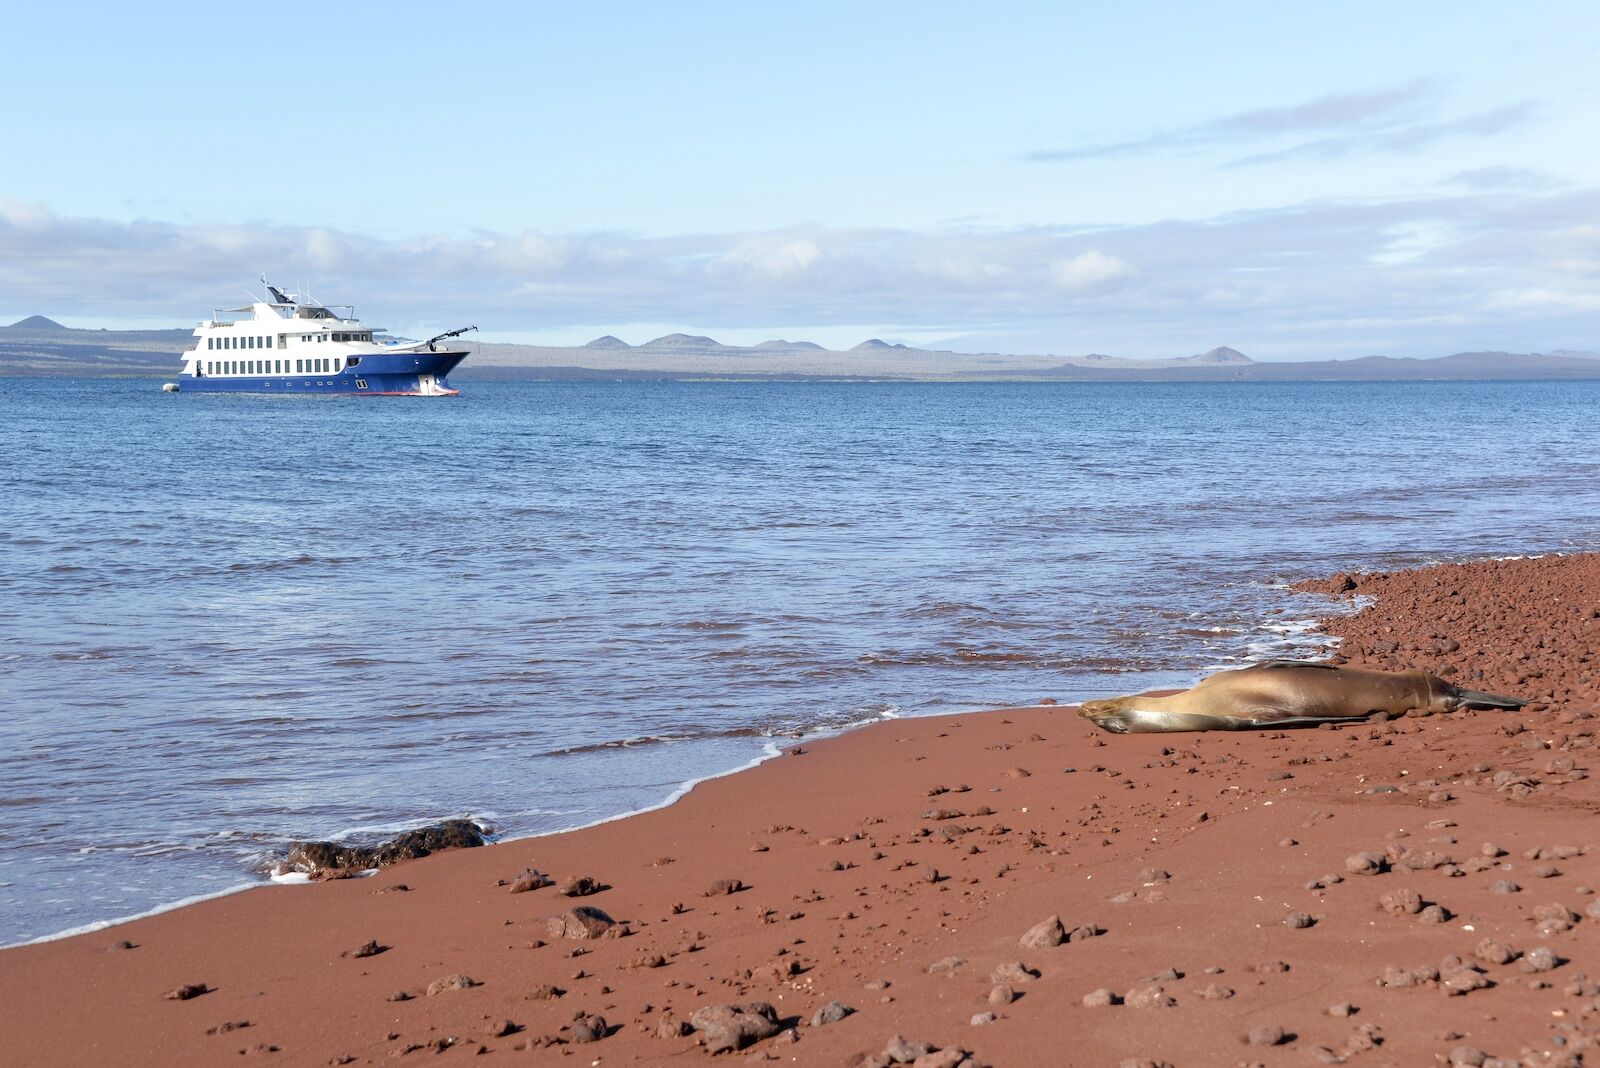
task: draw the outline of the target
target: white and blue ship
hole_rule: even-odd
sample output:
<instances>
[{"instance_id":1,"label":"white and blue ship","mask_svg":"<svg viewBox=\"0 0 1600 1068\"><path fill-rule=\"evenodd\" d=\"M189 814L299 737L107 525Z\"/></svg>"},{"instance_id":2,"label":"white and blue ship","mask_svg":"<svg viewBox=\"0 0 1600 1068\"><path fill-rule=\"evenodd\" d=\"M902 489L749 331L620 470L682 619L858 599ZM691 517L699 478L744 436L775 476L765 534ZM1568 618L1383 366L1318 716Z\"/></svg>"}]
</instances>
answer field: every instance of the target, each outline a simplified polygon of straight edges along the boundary
<instances>
[{"instance_id":1,"label":"white and blue ship","mask_svg":"<svg viewBox=\"0 0 1600 1068\"><path fill-rule=\"evenodd\" d=\"M263 280L267 297L244 308L219 310L195 328L196 348L186 352L178 383L166 385L168 390L289 395L422 396L454 396L460 392L449 384L447 375L470 353L443 343L477 327L464 327L416 343L374 339L378 329L361 324L351 306L324 305L274 287Z\"/></svg>"}]
</instances>

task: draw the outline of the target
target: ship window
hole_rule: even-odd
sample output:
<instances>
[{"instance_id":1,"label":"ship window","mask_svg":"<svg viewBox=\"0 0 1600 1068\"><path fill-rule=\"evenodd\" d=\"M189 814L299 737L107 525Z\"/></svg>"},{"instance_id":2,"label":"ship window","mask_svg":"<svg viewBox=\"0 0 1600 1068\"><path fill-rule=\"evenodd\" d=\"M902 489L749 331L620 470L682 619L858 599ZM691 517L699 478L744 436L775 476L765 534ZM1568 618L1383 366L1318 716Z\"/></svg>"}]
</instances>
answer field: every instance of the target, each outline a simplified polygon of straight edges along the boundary
<instances>
[{"instance_id":1,"label":"ship window","mask_svg":"<svg viewBox=\"0 0 1600 1068\"><path fill-rule=\"evenodd\" d=\"M297 374L303 371L303 361L299 359L294 361L294 369Z\"/></svg>"},{"instance_id":2,"label":"ship window","mask_svg":"<svg viewBox=\"0 0 1600 1068\"><path fill-rule=\"evenodd\" d=\"M266 336L266 347L270 349L274 347L273 344L273 340L271 336Z\"/></svg>"},{"instance_id":3,"label":"ship window","mask_svg":"<svg viewBox=\"0 0 1600 1068\"><path fill-rule=\"evenodd\" d=\"M207 341L207 346L209 350L214 347L212 343L214 339L208 338Z\"/></svg>"}]
</instances>

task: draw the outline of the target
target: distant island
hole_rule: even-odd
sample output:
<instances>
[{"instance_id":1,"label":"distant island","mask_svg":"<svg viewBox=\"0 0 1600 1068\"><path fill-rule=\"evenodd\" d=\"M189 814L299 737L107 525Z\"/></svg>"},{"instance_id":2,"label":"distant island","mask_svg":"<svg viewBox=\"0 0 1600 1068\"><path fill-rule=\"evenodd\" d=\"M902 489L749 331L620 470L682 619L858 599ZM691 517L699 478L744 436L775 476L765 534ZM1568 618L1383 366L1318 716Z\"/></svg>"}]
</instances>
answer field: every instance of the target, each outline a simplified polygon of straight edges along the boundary
<instances>
[{"instance_id":1,"label":"distant island","mask_svg":"<svg viewBox=\"0 0 1600 1068\"><path fill-rule=\"evenodd\" d=\"M1466 352L1430 358L1380 356L1318 361L1258 361L1226 345L1193 355L1145 360L1094 353L1079 356L966 353L913 347L872 338L846 350L831 350L810 341L768 340L752 346L727 346L707 336L673 333L634 346L610 334L573 348L486 342L452 377L457 380L679 380L1076 381L1368 381L1507 379L1600 379L1600 352L1561 351L1548 353ZM179 354L193 344L191 329L116 331L71 328L39 314L0 328L0 375L43 375L87 377L160 377L176 374Z\"/></svg>"}]
</instances>

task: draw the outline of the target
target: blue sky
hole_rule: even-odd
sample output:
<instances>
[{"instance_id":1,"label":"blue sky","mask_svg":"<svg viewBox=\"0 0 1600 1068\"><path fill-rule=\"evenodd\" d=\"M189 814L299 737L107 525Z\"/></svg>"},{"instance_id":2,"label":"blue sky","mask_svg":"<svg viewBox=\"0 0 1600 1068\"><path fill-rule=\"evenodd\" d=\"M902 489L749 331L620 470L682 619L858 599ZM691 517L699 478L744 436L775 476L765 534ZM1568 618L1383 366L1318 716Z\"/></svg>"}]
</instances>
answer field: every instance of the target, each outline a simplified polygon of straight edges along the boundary
<instances>
[{"instance_id":1,"label":"blue sky","mask_svg":"<svg viewBox=\"0 0 1600 1068\"><path fill-rule=\"evenodd\" d=\"M79 325L185 324L238 297L262 270L408 330L475 320L490 337L574 343L606 331L634 341L679 328L744 342L782 335L845 345L871 335L970 349L1167 356L1227 343L1262 358L1438 353L1467 348L1600 348L1600 148L1592 134L1600 8L1591 4L1209 5L878 4L488 5L462 11L406 3L320 14L302 8L66 4L13 11L0 82L8 107L0 149L0 319L39 312Z\"/></svg>"}]
</instances>

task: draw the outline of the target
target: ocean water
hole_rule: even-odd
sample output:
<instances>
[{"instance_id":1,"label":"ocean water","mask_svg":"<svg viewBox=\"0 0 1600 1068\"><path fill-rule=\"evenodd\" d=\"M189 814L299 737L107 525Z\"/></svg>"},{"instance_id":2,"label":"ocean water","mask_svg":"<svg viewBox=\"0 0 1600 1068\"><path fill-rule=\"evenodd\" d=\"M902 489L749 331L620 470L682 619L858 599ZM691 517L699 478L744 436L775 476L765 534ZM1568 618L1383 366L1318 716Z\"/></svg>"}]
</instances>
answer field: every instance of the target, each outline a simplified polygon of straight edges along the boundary
<instances>
[{"instance_id":1,"label":"ocean water","mask_svg":"<svg viewBox=\"0 0 1600 1068\"><path fill-rule=\"evenodd\" d=\"M1600 547L1600 383L969 384L469 383L457 400L302 399L164 395L153 382L6 379L0 432L0 943L23 940L255 881L290 838L365 835L458 814L490 819L508 837L566 828L664 801L685 781L747 764L784 739L878 719L1186 684L1208 668L1321 649L1303 625L1322 605L1281 585L1338 569Z\"/></svg>"}]
</instances>

